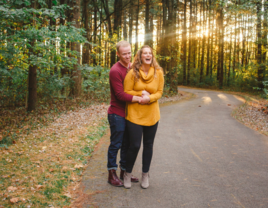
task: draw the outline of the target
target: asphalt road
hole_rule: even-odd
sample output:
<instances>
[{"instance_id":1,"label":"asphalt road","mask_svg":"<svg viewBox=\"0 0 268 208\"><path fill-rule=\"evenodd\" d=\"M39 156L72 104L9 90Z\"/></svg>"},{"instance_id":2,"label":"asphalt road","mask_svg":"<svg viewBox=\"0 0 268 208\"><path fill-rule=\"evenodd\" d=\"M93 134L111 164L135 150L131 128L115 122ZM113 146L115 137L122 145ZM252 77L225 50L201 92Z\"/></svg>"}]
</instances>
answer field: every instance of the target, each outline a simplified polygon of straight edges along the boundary
<instances>
[{"instance_id":1,"label":"asphalt road","mask_svg":"<svg viewBox=\"0 0 268 208\"><path fill-rule=\"evenodd\" d=\"M113 187L107 183L106 156L109 140L109 134L104 138L90 161L83 179L84 191L88 195L89 203L84 207L100 207L165 208L177 207L192 208L214 207L219 208L247 208L268 207L268 138L246 127L234 119L231 115L232 110L243 103L237 96L212 91L189 89L179 89L196 94L196 98L161 107L161 118L154 146L154 153L150 173L150 187L145 190L141 188L139 183L133 184L131 190ZM141 150L133 171L134 176L141 177Z\"/></svg>"}]
</instances>

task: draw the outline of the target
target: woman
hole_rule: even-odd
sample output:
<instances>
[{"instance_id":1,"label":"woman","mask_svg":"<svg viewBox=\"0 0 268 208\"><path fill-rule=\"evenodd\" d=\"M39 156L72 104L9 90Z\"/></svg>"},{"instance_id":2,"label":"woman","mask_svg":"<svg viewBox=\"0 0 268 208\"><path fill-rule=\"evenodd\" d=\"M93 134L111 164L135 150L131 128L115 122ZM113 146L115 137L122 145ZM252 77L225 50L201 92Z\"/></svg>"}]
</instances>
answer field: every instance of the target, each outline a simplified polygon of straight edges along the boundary
<instances>
[{"instance_id":1,"label":"woman","mask_svg":"<svg viewBox=\"0 0 268 208\"><path fill-rule=\"evenodd\" d=\"M142 96L142 100L138 103L127 103L126 108L126 124L128 129L130 145L127 154L126 171L124 177L124 188L131 188L131 173L137 156L141 145L142 136L143 134L143 144L142 167L142 177L141 188L149 188L149 172L153 151L153 144L158 124L160 117L160 113L158 101L162 96L164 84L164 79L162 69L157 62L150 47L145 45L137 52L131 69L127 74L124 81L124 91L128 94L139 96Z\"/></svg>"}]
</instances>

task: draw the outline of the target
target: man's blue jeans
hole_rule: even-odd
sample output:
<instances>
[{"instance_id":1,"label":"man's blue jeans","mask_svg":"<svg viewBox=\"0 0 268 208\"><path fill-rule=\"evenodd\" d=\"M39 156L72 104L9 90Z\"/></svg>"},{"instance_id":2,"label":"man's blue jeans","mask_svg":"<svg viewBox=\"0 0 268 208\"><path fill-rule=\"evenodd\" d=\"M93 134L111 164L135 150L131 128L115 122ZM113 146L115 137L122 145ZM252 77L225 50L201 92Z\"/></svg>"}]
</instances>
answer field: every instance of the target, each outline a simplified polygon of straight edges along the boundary
<instances>
[{"instance_id":1,"label":"man's blue jeans","mask_svg":"<svg viewBox=\"0 0 268 208\"><path fill-rule=\"evenodd\" d=\"M128 135L126 127L126 123L125 118L115 114L108 114L108 119L110 126L110 134L111 132L110 141L110 145L108 149L108 161L107 166L108 170L115 169L116 171L118 166L116 162L118 152L121 147L120 154L120 163L121 169L125 170L126 162L126 156L127 150L129 146Z\"/></svg>"}]
</instances>

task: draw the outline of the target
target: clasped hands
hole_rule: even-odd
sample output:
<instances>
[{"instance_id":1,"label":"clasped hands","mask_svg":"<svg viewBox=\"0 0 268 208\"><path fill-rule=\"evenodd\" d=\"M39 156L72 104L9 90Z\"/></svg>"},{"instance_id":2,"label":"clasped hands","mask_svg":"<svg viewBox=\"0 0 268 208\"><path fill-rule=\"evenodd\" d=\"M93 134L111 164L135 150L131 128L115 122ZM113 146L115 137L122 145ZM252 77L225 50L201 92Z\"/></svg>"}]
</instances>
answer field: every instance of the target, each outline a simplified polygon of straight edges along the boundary
<instances>
[{"instance_id":1,"label":"clasped hands","mask_svg":"<svg viewBox=\"0 0 268 208\"><path fill-rule=\"evenodd\" d=\"M142 91L142 96L133 96L133 102L139 102L139 104L148 104L150 101L150 96L149 98L150 93L145 90Z\"/></svg>"}]
</instances>

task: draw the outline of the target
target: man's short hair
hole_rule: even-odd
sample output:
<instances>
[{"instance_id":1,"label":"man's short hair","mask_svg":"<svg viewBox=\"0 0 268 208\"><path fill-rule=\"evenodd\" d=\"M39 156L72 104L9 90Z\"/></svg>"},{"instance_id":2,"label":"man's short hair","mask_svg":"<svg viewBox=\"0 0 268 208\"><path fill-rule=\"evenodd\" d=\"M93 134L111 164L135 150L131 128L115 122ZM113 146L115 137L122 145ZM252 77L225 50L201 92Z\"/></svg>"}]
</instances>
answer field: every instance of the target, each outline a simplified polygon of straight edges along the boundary
<instances>
[{"instance_id":1,"label":"man's short hair","mask_svg":"<svg viewBox=\"0 0 268 208\"><path fill-rule=\"evenodd\" d=\"M130 46L130 43L126 41L122 40L124 41L119 41L116 45L116 49L119 54L119 48L121 47L125 47Z\"/></svg>"}]
</instances>

